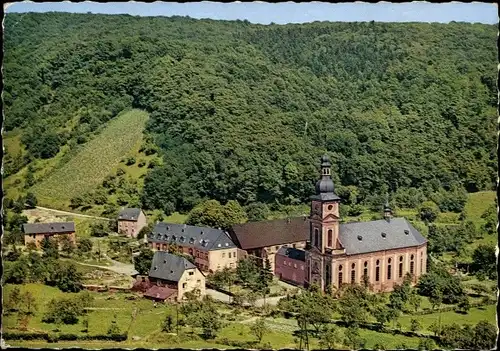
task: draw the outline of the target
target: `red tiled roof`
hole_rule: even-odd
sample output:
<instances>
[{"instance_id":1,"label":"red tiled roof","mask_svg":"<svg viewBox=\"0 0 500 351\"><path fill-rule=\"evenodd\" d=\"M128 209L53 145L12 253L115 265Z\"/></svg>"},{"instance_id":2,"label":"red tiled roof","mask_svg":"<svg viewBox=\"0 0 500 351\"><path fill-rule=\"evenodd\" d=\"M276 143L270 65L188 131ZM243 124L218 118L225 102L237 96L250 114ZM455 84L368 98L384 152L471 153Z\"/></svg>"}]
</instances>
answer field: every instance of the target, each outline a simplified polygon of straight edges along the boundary
<instances>
[{"instance_id":1,"label":"red tiled roof","mask_svg":"<svg viewBox=\"0 0 500 351\"><path fill-rule=\"evenodd\" d=\"M237 243L240 248L244 250L271 246L292 243L296 242L307 241L309 237L309 221L307 217L295 217L295 218L272 220L268 221L250 222L243 224L233 226L230 231L231 238Z\"/></svg>"},{"instance_id":2,"label":"red tiled roof","mask_svg":"<svg viewBox=\"0 0 500 351\"><path fill-rule=\"evenodd\" d=\"M161 300L165 300L171 296L177 293L177 290L164 287L157 286L153 286L144 293L144 297L148 297Z\"/></svg>"}]
</instances>

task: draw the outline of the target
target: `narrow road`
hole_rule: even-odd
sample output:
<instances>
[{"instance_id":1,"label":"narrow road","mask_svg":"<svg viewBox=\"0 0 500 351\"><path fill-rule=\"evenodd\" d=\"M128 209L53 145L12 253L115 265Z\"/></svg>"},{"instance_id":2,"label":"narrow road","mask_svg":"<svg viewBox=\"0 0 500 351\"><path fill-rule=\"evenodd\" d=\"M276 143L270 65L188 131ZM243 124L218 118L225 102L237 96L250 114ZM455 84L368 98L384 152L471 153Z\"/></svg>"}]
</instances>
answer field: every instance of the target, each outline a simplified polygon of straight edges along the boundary
<instances>
[{"instance_id":1,"label":"narrow road","mask_svg":"<svg viewBox=\"0 0 500 351\"><path fill-rule=\"evenodd\" d=\"M112 219L102 217L87 215L70 212L59 210L48 208L44 207L36 206L36 209L57 213L61 214L74 216L79 217L96 219L110 221L112 221Z\"/></svg>"}]
</instances>

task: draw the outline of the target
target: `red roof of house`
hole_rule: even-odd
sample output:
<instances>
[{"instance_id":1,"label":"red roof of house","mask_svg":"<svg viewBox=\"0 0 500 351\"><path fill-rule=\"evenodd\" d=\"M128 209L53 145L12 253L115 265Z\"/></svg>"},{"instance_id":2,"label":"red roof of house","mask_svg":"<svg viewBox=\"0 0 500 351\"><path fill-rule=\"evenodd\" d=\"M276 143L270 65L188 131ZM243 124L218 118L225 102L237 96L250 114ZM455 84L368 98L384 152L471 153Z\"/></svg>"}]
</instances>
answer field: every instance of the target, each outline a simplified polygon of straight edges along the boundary
<instances>
[{"instance_id":1,"label":"red roof of house","mask_svg":"<svg viewBox=\"0 0 500 351\"><path fill-rule=\"evenodd\" d=\"M144 293L144 297L148 297L161 300L165 300L173 295L177 293L177 290L164 287L157 286L153 286Z\"/></svg>"},{"instance_id":2,"label":"red roof of house","mask_svg":"<svg viewBox=\"0 0 500 351\"><path fill-rule=\"evenodd\" d=\"M309 237L309 229L310 223L307 217L297 217L295 218L282 219L254 222L250 222L243 224L231 226L230 234L233 240L238 244L240 248L244 250L298 242L307 241Z\"/></svg>"}]
</instances>

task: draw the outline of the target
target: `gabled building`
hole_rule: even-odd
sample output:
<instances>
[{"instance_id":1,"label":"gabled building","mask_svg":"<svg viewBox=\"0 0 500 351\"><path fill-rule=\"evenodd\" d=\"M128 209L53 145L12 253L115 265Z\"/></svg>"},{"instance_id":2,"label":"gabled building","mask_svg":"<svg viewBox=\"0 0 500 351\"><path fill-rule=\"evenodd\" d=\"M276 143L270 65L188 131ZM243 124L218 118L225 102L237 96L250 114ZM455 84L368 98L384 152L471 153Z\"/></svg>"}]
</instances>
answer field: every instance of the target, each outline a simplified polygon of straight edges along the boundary
<instances>
[{"instance_id":1,"label":"gabled building","mask_svg":"<svg viewBox=\"0 0 500 351\"><path fill-rule=\"evenodd\" d=\"M194 258L196 266L203 272L214 272L225 267L232 268L236 268L238 259L238 254L239 250L226 232L220 229L185 225L186 224L173 224L161 222L156 224L148 238L148 243L151 249L161 251L168 251L170 246L174 245L181 249L183 253L190 255Z\"/></svg>"},{"instance_id":2,"label":"gabled building","mask_svg":"<svg viewBox=\"0 0 500 351\"><path fill-rule=\"evenodd\" d=\"M293 218L281 219L274 220L251 222L232 226L229 232L231 237L238 247L245 251L247 255L260 258L263 260L268 259L271 267L275 267L275 255L281 247L300 248L305 248L309 235L309 219L306 217L297 217Z\"/></svg>"},{"instance_id":3,"label":"gabled building","mask_svg":"<svg viewBox=\"0 0 500 351\"><path fill-rule=\"evenodd\" d=\"M173 300L182 301L186 292L198 290L201 296L205 296L205 277L196 266L183 257L161 251L156 251L154 255L148 277L150 288L144 293L144 297L150 298L157 301Z\"/></svg>"},{"instance_id":4,"label":"gabled building","mask_svg":"<svg viewBox=\"0 0 500 351\"><path fill-rule=\"evenodd\" d=\"M285 247L281 247L275 255L275 274L279 279L295 285L303 286L306 280L307 272L306 257L306 253L304 250Z\"/></svg>"},{"instance_id":5,"label":"gabled building","mask_svg":"<svg viewBox=\"0 0 500 351\"><path fill-rule=\"evenodd\" d=\"M118 224L118 233L125 234L130 237L136 238L141 229L147 225L147 221L146 217L144 213L141 209L137 208L124 208L119 212L117 220Z\"/></svg>"},{"instance_id":6,"label":"gabled building","mask_svg":"<svg viewBox=\"0 0 500 351\"><path fill-rule=\"evenodd\" d=\"M340 224L339 208L341 199L336 195L333 181L331 177L329 157L323 156L321 166L321 178L316 185L316 194L311 197L310 232L310 248L306 253L306 260L308 268L305 285L315 284L324 290L327 286L338 288L343 284L349 284L353 283L362 284L366 281L376 291L391 291L395 283L401 284L407 273L411 274L414 282L426 272L427 256L427 241L405 218L393 218L391 208L386 204L384 212L384 220Z\"/></svg>"},{"instance_id":7,"label":"gabled building","mask_svg":"<svg viewBox=\"0 0 500 351\"><path fill-rule=\"evenodd\" d=\"M74 222L56 222L52 223L31 223L23 224L24 240L26 246L30 243L34 243L37 248L41 248L42 243L45 238L49 238L58 239L64 236L68 238L74 244L76 244L75 227Z\"/></svg>"}]
</instances>

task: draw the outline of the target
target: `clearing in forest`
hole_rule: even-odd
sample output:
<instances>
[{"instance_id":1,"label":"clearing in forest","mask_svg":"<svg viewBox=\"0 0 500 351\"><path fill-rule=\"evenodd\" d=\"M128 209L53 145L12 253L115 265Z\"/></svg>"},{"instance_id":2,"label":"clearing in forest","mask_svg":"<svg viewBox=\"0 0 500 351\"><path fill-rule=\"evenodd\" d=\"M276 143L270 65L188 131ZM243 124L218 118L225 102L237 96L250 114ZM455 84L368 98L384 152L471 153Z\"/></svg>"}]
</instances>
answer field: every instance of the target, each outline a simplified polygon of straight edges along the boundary
<instances>
[{"instance_id":1,"label":"clearing in forest","mask_svg":"<svg viewBox=\"0 0 500 351\"><path fill-rule=\"evenodd\" d=\"M111 120L103 131L93 139L72 159L40 183L35 185L32 189L41 204L63 207L68 205L71 198L85 193L92 190L100 184L104 179L120 162L125 155L141 141L143 132L148 116L146 112L138 110L131 110Z\"/></svg>"}]
</instances>

